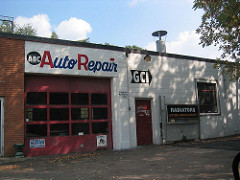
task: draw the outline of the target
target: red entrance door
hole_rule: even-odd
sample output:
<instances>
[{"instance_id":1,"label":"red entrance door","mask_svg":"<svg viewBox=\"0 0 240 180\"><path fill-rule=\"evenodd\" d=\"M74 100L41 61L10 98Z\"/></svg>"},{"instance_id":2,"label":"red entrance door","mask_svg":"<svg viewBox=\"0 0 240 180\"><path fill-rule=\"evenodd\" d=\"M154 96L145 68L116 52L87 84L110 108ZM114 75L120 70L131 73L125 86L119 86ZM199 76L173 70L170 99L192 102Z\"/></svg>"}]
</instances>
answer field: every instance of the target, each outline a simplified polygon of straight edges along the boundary
<instances>
[{"instance_id":1,"label":"red entrance door","mask_svg":"<svg viewBox=\"0 0 240 180\"><path fill-rule=\"evenodd\" d=\"M140 145L145 145L152 144L152 125L151 106L151 101L149 100L136 100L136 120L137 138L137 144Z\"/></svg>"}]
</instances>

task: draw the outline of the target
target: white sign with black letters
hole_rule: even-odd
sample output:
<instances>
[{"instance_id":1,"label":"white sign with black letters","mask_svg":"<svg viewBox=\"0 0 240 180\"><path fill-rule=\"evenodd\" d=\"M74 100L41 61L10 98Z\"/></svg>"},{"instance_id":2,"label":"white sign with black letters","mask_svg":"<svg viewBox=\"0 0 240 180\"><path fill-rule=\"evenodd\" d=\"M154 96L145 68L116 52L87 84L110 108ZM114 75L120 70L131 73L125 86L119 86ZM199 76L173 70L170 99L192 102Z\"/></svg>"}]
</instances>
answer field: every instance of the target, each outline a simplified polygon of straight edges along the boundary
<instances>
[{"instance_id":1,"label":"white sign with black letters","mask_svg":"<svg viewBox=\"0 0 240 180\"><path fill-rule=\"evenodd\" d=\"M123 98L123 99L127 99L128 97L128 92L124 91L119 91L119 96Z\"/></svg>"},{"instance_id":2,"label":"white sign with black letters","mask_svg":"<svg viewBox=\"0 0 240 180\"><path fill-rule=\"evenodd\" d=\"M107 135L100 135L96 137L97 141L97 147L106 147L107 145Z\"/></svg>"}]
</instances>

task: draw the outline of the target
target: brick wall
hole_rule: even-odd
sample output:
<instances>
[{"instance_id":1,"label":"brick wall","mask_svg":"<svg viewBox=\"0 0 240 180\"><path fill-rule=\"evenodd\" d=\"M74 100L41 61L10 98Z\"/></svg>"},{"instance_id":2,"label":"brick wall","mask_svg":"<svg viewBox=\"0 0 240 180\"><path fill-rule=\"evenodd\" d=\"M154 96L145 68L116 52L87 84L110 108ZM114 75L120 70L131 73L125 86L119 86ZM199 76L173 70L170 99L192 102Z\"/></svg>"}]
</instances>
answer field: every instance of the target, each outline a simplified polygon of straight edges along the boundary
<instances>
[{"instance_id":1,"label":"brick wall","mask_svg":"<svg viewBox=\"0 0 240 180\"><path fill-rule=\"evenodd\" d=\"M4 97L4 155L7 156L14 155L16 151L12 144L19 143L24 143L24 41L15 39L4 38L0 38L0 97Z\"/></svg>"}]
</instances>

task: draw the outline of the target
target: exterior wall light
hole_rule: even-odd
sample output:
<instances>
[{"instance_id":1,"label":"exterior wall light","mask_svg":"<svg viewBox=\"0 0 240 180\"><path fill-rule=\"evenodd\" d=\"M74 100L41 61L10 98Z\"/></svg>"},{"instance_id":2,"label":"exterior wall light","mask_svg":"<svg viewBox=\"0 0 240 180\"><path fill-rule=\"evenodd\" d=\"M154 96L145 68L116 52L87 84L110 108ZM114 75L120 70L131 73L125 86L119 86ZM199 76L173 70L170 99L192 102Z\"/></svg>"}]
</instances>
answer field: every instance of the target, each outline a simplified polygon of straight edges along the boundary
<instances>
[{"instance_id":1,"label":"exterior wall light","mask_svg":"<svg viewBox=\"0 0 240 180\"><path fill-rule=\"evenodd\" d=\"M125 51L126 58L127 57L129 57L127 56L131 53L130 49L127 48Z\"/></svg>"},{"instance_id":2,"label":"exterior wall light","mask_svg":"<svg viewBox=\"0 0 240 180\"><path fill-rule=\"evenodd\" d=\"M144 60L148 62L149 61L151 61L151 56L147 53L144 58Z\"/></svg>"}]
</instances>

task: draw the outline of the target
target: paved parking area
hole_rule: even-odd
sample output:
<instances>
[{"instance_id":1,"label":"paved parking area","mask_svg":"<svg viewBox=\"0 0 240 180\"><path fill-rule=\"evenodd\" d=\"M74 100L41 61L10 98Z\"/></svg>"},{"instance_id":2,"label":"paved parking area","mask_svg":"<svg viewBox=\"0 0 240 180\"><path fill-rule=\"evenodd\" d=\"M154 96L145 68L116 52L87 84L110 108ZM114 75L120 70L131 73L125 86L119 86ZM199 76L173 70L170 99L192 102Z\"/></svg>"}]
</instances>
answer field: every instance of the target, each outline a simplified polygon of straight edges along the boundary
<instances>
[{"instance_id":1,"label":"paved parking area","mask_svg":"<svg viewBox=\"0 0 240 180\"><path fill-rule=\"evenodd\" d=\"M12 158L0 158L0 179L47 179L51 180L58 179L100 180L104 179L109 180L121 179L128 180L140 180L183 179L233 179L232 171L231 167L233 158L240 150L240 136L202 141L183 142L169 145L155 145L139 147L135 149L127 150L123 151L103 150L91 153L81 153L29 158L18 159Z\"/></svg>"}]
</instances>

